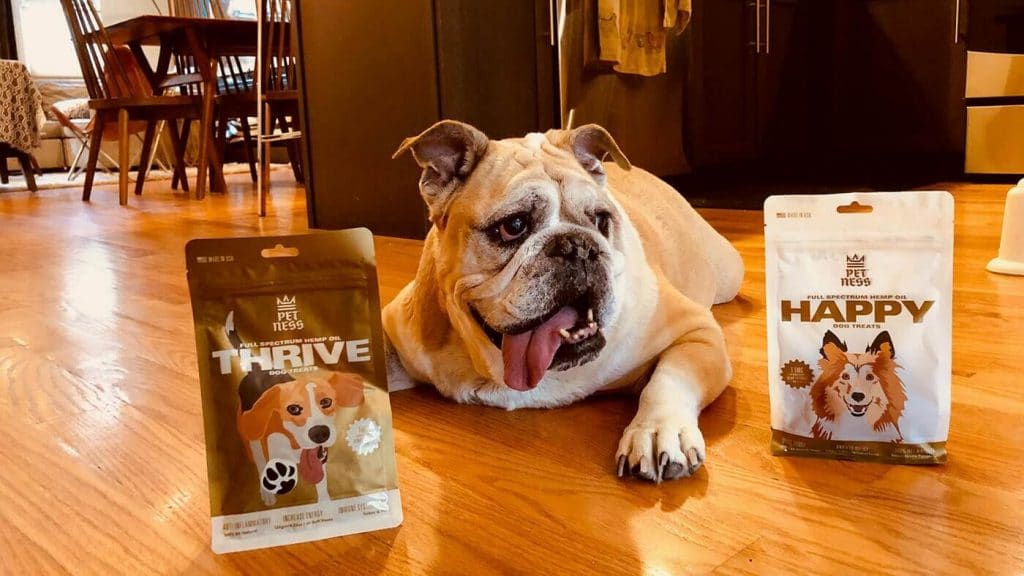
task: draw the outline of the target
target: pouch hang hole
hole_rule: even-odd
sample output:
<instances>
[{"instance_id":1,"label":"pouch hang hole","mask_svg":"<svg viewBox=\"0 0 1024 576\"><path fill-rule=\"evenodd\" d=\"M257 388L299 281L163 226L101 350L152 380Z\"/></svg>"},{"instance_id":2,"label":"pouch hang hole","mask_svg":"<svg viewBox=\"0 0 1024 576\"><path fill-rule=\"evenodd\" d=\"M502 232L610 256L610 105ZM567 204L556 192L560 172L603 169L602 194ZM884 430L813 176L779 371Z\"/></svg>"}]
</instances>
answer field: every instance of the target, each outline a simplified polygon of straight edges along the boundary
<instances>
[{"instance_id":1,"label":"pouch hang hole","mask_svg":"<svg viewBox=\"0 0 1024 576\"><path fill-rule=\"evenodd\" d=\"M838 212L844 214L864 214L873 212L873 206L861 204L857 201L854 201L846 205L839 205L836 210Z\"/></svg>"},{"instance_id":2,"label":"pouch hang hole","mask_svg":"<svg viewBox=\"0 0 1024 576\"><path fill-rule=\"evenodd\" d=\"M281 244L278 244L274 247L261 250L261 256L265 258L274 258L295 257L299 255L299 251L298 248L292 247L286 247Z\"/></svg>"}]
</instances>

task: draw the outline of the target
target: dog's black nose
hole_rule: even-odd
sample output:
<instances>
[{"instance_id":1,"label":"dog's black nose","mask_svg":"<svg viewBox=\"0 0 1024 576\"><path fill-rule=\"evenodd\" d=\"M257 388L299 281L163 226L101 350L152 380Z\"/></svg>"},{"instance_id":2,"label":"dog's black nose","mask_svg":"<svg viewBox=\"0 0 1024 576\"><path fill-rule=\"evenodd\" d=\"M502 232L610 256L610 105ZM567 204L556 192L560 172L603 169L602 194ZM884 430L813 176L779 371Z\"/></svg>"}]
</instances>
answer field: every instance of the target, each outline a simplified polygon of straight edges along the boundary
<instances>
[{"instance_id":1,"label":"dog's black nose","mask_svg":"<svg viewBox=\"0 0 1024 576\"><path fill-rule=\"evenodd\" d=\"M862 402L866 395L860 392L855 392L851 394L851 398L855 401L858 402Z\"/></svg>"},{"instance_id":2,"label":"dog's black nose","mask_svg":"<svg viewBox=\"0 0 1024 576\"><path fill-rule=\"evenodd\" d=\"M328 440L330 436L330 429L324 425L315 425L308 432L308 436L314 443L321 444Z\"/></svg>"},{"instance_id":3,"label":"dog's black nose","mask_svg":"<svg viewBox=\"0 0 1024 576\"><path fill-rule=\"evenodd\" d=\"M570 260L593 260L597 258L599 254L599 250L591 238L584 234L572 232L557 236L548 242L545 252L548 256L563 258Z\"/></svg>"}]
</instances>

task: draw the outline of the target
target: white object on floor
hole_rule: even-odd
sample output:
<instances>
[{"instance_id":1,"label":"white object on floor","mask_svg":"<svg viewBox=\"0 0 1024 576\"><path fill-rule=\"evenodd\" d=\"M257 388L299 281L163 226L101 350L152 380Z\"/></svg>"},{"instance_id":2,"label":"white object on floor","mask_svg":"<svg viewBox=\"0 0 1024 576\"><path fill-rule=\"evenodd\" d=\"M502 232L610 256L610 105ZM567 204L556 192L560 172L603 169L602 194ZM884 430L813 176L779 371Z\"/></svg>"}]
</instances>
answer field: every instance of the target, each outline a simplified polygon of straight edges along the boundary
<instances>
[{"instance_id":1,"label":"white object on floor","mask_svg":"<svg viewBox=\"0 0 1024 576\"><path fill-rule=\"evenodd\" d=\"M1007 195L1005 203L1001 240L998 256L990 261L987 266L988 271L1002 274L1017 275L1024 275L1024 179L1021 179L1016 186L1010 189Z\"/></svg>"}]
</instances>

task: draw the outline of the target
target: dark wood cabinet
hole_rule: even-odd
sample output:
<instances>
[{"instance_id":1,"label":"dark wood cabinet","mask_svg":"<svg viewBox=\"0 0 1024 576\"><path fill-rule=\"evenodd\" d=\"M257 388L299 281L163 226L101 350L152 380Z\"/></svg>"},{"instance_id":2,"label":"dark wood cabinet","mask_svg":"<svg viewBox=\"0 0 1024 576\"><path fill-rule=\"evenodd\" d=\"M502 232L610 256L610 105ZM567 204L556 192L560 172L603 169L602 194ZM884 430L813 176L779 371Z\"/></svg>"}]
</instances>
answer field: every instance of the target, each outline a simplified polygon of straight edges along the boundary
<instances>
[{"instance_id":1,"label":"dark wood cabinet","mask_svg":"<svg viewBox=\"0 0 1024 576\"><path fill-rule=\"evenodd\" d=\"M958 35L958 0L695 0L693 70L688 89L687 135L688 151L697 174L761 182L879 183L911 179L934 180L962 174L965 116L964 102L966 50Z\"/></svg>"},{"instance_id":2,"label":"dark wood cabinet","mask_svg":"<svg viewBox=\"0 0 1024 576\"><path fill-rule=\"evenodd\" d=\"M547 0L488 0L399 0L384 7L379 2L364 0L299 0L296 4L301 73L304 144L308 166L306 180L310 227L331 229L364 226L377 234L422 239L429 227L417 185L421 171L409 157L390 159L404 138L418 133L444 117L473 123L494 138L545 130L556 125L557 87L555 80L555 49L550 40L551 16Z\"/></svg>"},{"instance_id":3,"label":"dark wood cabinet","mask_svg":"<svg viewBox=\"0 0 1024 576\"><path fill-rule=\"evenodd\" d=\"M375 234L418 237L426 231L426 211L416 189L420 171L410 160L392 161L391 156L405 137L416 134L438 119L437 69L434 54L433 17L431 0L403 0L386 11L376 0L348 0L341 2L306 0L296 3L301 87L303 146L306 152L306 185L310 227L332 229L368 226Z\"/></svg>"},{"instance_id":4,"label":"dark wood cabinet","mask_svg":"<svg viewBox=\"0 0 1024 576\"><path fill-rule=\"evenodd\" d=\"M835 66L831 67L831 92L827 95L833 106L831 138L826 147L837 159L837 168L878 174L882 177L909 169L942 178L962 170L965 122L966 48L958 33L957 0L842 0L835 3L833 44L827 49L834 55Z\"/></svg>"},{"instance_id":5,"label":"dark wood cabinet","mask_svg":"<svg viewBox=\"0 0 1024 576\"><path fill-rule=\"evenodd\" d=\"M555 48L551 41L551 3L547 0L435 0L438 79L441 117L457 119L473 124L492 138L517 137L529 132L545 130L557 125L558 94L555 79Z\"/></svg>"}]
</instances>

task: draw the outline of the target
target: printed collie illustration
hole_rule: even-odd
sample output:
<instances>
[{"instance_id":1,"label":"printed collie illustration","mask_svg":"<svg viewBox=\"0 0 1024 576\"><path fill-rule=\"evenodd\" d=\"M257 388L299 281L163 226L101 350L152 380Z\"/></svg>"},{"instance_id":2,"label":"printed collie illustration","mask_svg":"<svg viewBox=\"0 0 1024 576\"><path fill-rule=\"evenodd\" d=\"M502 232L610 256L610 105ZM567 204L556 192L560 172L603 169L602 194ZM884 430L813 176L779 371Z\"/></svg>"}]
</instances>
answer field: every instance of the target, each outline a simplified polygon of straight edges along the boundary
<instances>
[{"instance_id":1,"label":"printed collie illustration","mask_svg":"<svg viewBox=\"0 0 1024 576\"><path fill-rule=\"evenodd\" d=\"M810 390L812 409L817 419L811 431L815 438L835 440L863 440L899 442L903 440L899 424L907 399L903 383L896 372L900 367L895 361L895 350L888 331L882 331L866 349L865 354L849 353L846 345L832 331L826 331L820 351L822 357L818 363L820 374Z\"/></svg>"},{"instance_id":2,"label":"printed collie illustration","mask_svg":"<svg viewBox=\"0 0 1024 576\"><path fill-rule=\"evenodd\" d=\"M300 479L316 486L317 502L325 502L331 499L327 489L327 450L334 445L339 435L335 422L335 413L339 408L360 406L364 399L362 378L356 374L335 372L322 369L294 375L267 370L260 362L254 362L238 387L239 399L237 427L251 461L255 464L262 500L267 507L275 504L278 496L292 491ZM225 331L234 348L241 349L242 343L233 326L233 314L229 314L225 323Z\"/></svg>"}]
</instances>

